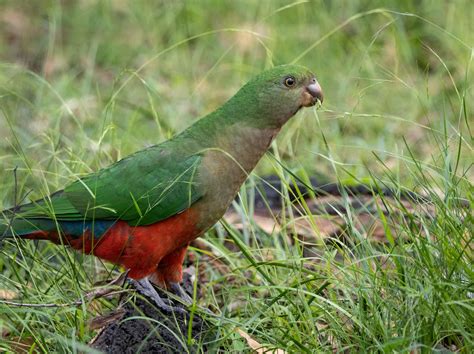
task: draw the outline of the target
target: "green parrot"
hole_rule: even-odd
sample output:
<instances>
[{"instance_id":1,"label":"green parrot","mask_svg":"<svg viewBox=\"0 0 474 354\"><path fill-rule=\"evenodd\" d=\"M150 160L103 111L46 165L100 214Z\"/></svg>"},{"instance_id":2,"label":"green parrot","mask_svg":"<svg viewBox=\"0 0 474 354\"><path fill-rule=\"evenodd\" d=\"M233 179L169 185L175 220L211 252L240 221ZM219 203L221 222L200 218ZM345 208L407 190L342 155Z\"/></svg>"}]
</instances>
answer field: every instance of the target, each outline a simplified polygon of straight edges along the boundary
<instances>
[{"instance_id":1,"label":"green parrot","mask_svg":"<svg viewBox=\"0 0 474 354\"><path fill-rule=\"evenodd\" d=\"M179 286L182 276L182 263L189 243L204 233L222 217L247 177L267 150L283 125L301 109L323 101L322 90L314 74L305 67L294 65L282 65L263 72L251 80L223 105L171 139L133 154L107 167L88 175L45 198L3 211L4 223L0 225L0 238L15 236L30 239L44 239L65 245L125 267L138 290L154 299L158 306L166 311L173 309L160 298L150 281L172 290L189 302L189 298Z\"/></svg>"}]
</instances>

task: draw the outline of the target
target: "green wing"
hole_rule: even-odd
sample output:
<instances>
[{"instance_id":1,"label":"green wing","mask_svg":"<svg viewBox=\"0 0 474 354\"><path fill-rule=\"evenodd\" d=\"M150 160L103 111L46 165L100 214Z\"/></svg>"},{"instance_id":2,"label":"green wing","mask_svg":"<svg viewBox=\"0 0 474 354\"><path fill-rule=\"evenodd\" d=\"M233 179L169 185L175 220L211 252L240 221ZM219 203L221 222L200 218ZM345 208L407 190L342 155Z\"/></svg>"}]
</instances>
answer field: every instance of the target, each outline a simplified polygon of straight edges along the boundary
<instances>
[{"instance_id":1,"label":"green wing","mask_svg":"<svg viewBox=\"0 0 474 354\"><path fill-rule=\"evenodd\" d=\"M124 220L133 225L148 225L162 220L186 210L203 195L198 182L198 169L202 159L201 155L181 156L172 149L162 145L158 145L134 154L106 168L85 177L69 185L65 189L37 202L19 207L18 215L25 218L53 217L58 220Z\"/></svg>"}]
</instances>

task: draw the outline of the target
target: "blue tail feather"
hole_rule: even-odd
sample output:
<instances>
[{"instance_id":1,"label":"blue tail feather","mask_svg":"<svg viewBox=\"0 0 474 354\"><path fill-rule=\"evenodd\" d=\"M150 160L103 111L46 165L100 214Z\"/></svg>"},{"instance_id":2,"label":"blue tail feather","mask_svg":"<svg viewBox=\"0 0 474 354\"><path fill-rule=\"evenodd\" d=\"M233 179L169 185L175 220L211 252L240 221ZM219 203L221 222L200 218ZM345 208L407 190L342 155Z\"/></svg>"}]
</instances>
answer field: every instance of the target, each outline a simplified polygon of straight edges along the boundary
<instances>
[{"instance_id":1,"label":"blue tail feather","mask_svg":"<svg viewBox=\"0 0 474 354\"><path fill-rule=\"evenodd\" d=\"M10 238L14 236L26 236L39 231L52 232L60 230L63 234L73 238L80 237L86 232L91 232L95 238L99 238L109 229L115 224L115 221L105 220L64 221L56 221L49 219L38 219L16 218L11 221L6 219L4 224L0 224L0 239L5 238Z\"/></svg>"}]
</instances>

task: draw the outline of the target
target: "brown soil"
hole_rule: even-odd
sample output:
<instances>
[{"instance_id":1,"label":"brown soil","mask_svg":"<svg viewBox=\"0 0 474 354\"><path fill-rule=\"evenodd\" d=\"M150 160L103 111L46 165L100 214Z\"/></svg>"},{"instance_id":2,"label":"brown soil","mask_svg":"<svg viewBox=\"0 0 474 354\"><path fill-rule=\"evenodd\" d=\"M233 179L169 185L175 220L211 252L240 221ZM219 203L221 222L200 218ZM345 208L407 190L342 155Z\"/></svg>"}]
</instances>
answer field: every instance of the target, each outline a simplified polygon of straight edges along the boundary
<instances>
[{"instance_id":1,"label":"brown soil","mask_svg":"<svg viewBox=\"0 0 474 354\"><path fill-rule=\"evenodd\" d=\"M196 313L192 314L188 311L184 314L175 312L173 313L161 311L155 307L154 302L150 302L138 295L135 299L128 299L116 310L100 319L96 319L95 323L102 323L103 327L99 333L90 344L93 348L106 353L190 353L201 351L206 351L206 346L203 342L210 330L210 326ZM185 309L179 302L170 300L174 306ZM162 297L166 299L166 294L157 289ZM189 279L185 279L185 286L190 284ZM187 338L192 339L187 344ZM191 332L189 337L187 331Z\"/></svg>"}]
</instances>

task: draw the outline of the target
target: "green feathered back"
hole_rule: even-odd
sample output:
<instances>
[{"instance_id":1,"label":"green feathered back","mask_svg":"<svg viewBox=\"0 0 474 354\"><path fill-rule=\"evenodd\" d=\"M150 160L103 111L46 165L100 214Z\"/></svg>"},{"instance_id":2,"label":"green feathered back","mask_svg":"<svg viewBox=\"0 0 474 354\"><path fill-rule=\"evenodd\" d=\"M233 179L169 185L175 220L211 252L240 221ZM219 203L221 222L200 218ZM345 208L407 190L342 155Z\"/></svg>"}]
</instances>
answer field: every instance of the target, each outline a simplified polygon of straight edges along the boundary
<instances>
[{"instance_id":1,"label":"green feathered back","mask_svg":"<svg viewBox=\"0 0 474 354\"><path fill-rule=\"evenodd\" d=\"M186 209L202 196L197 183L197 169L201 161L201 156L197 154L182 158L177 150L167 148L169 144L161 144L136 153L110 166L73 183L61 191L54 194L47 198L20 207L17 212L17 217L29 219L52 218L61 221L75 221L96 219L109 220L124 220L133 225L148 225L170 217Z\"/></svg>"}]
</instances>

